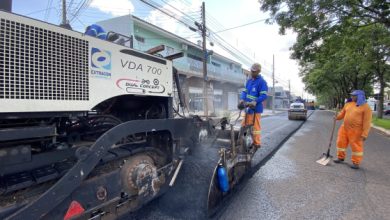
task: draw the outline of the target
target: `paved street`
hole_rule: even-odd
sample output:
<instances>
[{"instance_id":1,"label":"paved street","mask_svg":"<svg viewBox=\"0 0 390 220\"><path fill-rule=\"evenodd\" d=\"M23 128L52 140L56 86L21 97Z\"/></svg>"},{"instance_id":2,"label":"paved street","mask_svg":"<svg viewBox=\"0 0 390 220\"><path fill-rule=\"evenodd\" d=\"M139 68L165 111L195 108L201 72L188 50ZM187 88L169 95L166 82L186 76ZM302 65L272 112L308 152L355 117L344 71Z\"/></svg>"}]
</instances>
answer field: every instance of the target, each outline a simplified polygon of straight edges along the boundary
<instances>
[{"instance_id":1,"label":"paved street","mask_svg":"<svg viewBox=\"0 0 390 220\"><path fill-rule=\"evenodd\" d=\"M0 0L0 220L29 219L67 219L214 220L335 219L390 220L390 98L390 69L389 54L390 32L390 0L341 1L211 0L140 0L34 0ZM336 122L334 113L339 112L346 120L346 129L342 127L340 139L353 143L353 166L351 160L351 148L336 148L337 133L343 121ZM316 163L329 150L332 145L332 156L327 167ZM349 156L337 161L336 149ZM355 131L362 126L363 133Z\"/></svg>"},{"instance_id":2,"label":"paved street","mask_svg":"<svg viewBox=\"0 0 390 220\"><path fill-rule=\"evenodd\" d=\"M218 159L218 145L211 146L203 145L193 149L191 155L187 157L185 162L176 182L174 187L164 195L143 208L138 212L124 218L125 219L135 218L136 219L206 219L206 207L208 188L212 174L214 168ZM262 119L262 140L263 144L262 149L257 152L254 159L255 163L259 162L273 151L287 137L302 124L302 121L288 121L286 113L274 115Z\"/></svg>"},{"instance_id":3,"label":"paved street","mask_svg":"<svg viewBox=\"0 0 390 220\"><path fill-rule=\"evenodd\" d=\"M235 195L225 210L218 218L223 219L390 219L390 139L372 129L365 145L365 157L359 170L354 170L349 167L350 159L344 164L331 164L325 167L314 162L327 147L332 124L332 113L327 111L316 111L299 131L292 136L270 160L255 173L253 177L246 182L244 187ZM335 155L335 149L333 144L333 155Z\"/></svg>"}]
</instances>

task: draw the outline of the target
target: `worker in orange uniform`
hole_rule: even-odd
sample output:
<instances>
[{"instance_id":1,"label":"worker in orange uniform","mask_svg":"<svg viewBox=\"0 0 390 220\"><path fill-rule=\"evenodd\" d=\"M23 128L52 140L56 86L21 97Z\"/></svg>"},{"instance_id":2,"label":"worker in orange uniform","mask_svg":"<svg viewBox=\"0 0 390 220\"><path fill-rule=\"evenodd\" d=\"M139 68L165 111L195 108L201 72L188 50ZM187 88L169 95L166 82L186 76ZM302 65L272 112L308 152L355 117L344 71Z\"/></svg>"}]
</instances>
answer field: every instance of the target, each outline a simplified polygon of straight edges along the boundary
<instances>
[{"instance_id":1,"label":"worker in orange uniform","mask_svg":"<svg viewBox=\"0 0 390 220\"><path fill-rule=\"evenodd\" d=\"M358 169L363 157L363 144L367 137L371 126L372 110L366 102L365 93L361 90L356 90L351 93L352 101L345 104L344 108L341 111L336 118L336 120L340 120L344 119L343 123L339 129L338 133L337 146L337 155L338 159L334 160L335 163L339 163L343 162L346 156L346 150L349 144L351 146L352 154L351 158L352 162L351 168Z\"/></svg>"},{"instance_id":2,"label":"worker in orange uniform","mask_svg":"<svg viewBox=\"0 0 390 220\"><path fill-rule=\"evenodd\" d=\"M256 150L261 147L261 140L260 136L261 128L260 122L261 116L262 111L263 113L263 101L267 99L267 95L268 87L266 82L260 74L261 70L261 65L258 63L254 63L251 67L251 78L247 81L244 92L242 92L240 102L238 106L240 110L245 106L251 107L246 110L246 114L245 120L242 121L242 126L253 125L253 149Z\"/></svg>"}]
</instances>

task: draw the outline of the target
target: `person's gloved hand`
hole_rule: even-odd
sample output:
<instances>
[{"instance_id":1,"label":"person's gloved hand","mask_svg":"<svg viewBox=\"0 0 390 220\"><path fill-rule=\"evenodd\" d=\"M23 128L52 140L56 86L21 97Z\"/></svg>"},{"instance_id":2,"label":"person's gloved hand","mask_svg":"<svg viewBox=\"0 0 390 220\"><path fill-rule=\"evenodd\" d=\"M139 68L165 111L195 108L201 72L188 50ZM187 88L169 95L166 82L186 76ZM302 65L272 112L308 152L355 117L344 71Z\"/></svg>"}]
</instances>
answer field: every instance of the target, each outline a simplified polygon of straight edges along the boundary
<instances>
[{"instance_id":1,"label":"person's gloved hand","mask_svg":"<svg viewBox=\"0 0 390 220\"><path fill-rule=\"evenodd\" d=\"M244 101L242 100L241 99L237 107L239 110L243 110L245 107Z\"/></svg>"},{"instance_id":2,"label":"person's gloved hand","mask_svg":"<svg viewBox=\"0 0 390 220\"><path fill-rule=\"evenodd\" d=\"M256 101L252 101L248 103L247 102L248 107L253 108L255 108L257 104L257 102Z\"/></svg>"}]
</instances>

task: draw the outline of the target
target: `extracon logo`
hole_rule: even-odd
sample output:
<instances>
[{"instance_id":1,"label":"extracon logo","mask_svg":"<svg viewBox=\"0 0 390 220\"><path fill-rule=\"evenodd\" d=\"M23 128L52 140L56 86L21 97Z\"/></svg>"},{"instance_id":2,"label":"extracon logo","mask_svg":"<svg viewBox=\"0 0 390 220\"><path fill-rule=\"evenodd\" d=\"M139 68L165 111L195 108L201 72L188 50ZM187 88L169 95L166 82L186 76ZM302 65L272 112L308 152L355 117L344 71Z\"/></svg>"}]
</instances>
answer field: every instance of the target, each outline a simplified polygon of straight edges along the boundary
<instances>
[{"instance_id":1,"label":"extracon logo","mask_svg":"<svg viewBox=\"0 0 390 220\"><path fill-rule=\"evenodd\" d=\"M111 52L92 47L91 52L91 63L92 67L91 71L91 75L95 77L107 78L111 78Z\"/></svg>"}]
</instances>

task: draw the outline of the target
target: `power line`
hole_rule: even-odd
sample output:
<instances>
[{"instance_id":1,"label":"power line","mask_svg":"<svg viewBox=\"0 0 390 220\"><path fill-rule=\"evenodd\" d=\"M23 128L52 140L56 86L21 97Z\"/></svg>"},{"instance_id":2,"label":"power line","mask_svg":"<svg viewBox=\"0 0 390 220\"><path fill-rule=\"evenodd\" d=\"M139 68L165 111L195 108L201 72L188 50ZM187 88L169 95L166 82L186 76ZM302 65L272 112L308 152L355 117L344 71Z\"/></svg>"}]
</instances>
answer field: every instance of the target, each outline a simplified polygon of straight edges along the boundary
<instances>
[{"instance_id":1,"label":"power line","mask_svg":"<svg viewBox=\"0 0 390 220\"><path fill-rule=\"evenodd\" d=\"M30 15L43 12L49 9L50 10L51 9L55 9L55 7L50 7L52 8L37 10L38 11L33 11L26 14L26 15Z\"/></svg>"},{"instance_id":2,"label":"power line","mask_svg":"<svg viewBox=\"0 0 390 220\"><path fill-rule=\"evenodd\" d=\"M76 11L73 15L73 16L70 20L71 22L81 14L85 9L89 7L89 6L92 2L94 0L85 0L80 4L79 5L78 9L76 9Z\"/></svg>"},{"instance_id":3,"label":"power line","mask_svg":"<svg viewBox=\"0 0 390 220\"><path fill-rule=\"evenodd\" d=\"M104 9L117 12L123 12L125 11L127 12L131 9L129 8L124 8L108 7L99 7L100 9ZM146 12L150 12L150 9L138 9L134 11L136 12L141 11ZM187 11L188 14L198 14L201 12L199 11ZM93 10L90 8L86 9L89 10ZM160 4L159 6L161 6ZM154 7L153 9L155 9Z\"/></svg>"},{"instance_id":4,"label":"power line","mask_svg":"<svg viewBox=\"0 0 390 220\"><path fill-rule=\"evenodd\" d=\"M245 54L241 52L241 51L237 49L233 46L231 45L218 35L211 31L211 30L209 31L217 37L216 39L214 36L214 40L221 40L226 44L232 48L228 52L232 55L237 58L236 54L237 53L241 54L241 56L245 59L243 60L242 58L238 60L248 65L249 67L255 61L249 57ZM280 82L282 82L286 83L285 80L282 79L278 77L274 77ZM268 74L269 78L270 76L271 71L264 67L262 68L265 70L266 70L266 72L270 72ZM231 51L232 50L236 51L237 52L235 53ZM224 45L224 49L226 50L227 49ZM218 44L218 45L222 46L219 44ZM265 73L264 71L264 75Z\"/></svg>"},{"instance_id":5,"label":"power line","mask_svg":"<svg viewBox=\"0 0 390 220\"><path fill-rule=\"evenodd\" d=\"M213 40L227 52L231 53L230 54L241 62L249 66L253 64L254 61L248 57L240 51L232 46L230 44L223 40L226 44L230 46L232 49L227 48L224 44L218 41L220 40L214 37L214 38L211 39ZM281 84L284 86L288 85L286 84L288 83L284 80L278 77L275 77L279 84ZM268 75L266 76L271 77L271 71L264 67L263 68L263 74ZM238 56L237 53L237 52L239 53L243 56ZM231 50L235 50L233 51Z\"/></svg>"},{"instance_id":6,"label":"power line","mask_svg":"<svg viewBox=\"0 0 390 220\"><path fill-rule=\"evenodd\" d=\"M76 20L81 24L82 24L84 29L88 26L86 25L77 17L75 17Z\"/></svg>"},{"instance_id":7,"label":"power line","mask_svg":"<svg viewBox=\"0 0 390 220\"><path fill-rule=\"evenodd\" d=\"M192 6L192 3L184 0L175 0L176 2L181 3L182 3L188 6Z\"/></svg>"},{"instance_id":8,"label":"power line","mask_svg":"<svg viewBox=\"0 0 390 220\"><path fill-rule=\"evenodd\" d=\"M208 26L211 28L209 29L218 30L226 29L227 28L223 26L225 25L223 25L215 18L210 14L206 12L206 13L209 23L213 24Z\"/></svg>"},{"instance_id":9,"label":"power line","mask_svg":"<svg viewBox=\"0 0 390 220\"><path fill-rule=\"evenodd\" d=\"M75 0L70 0L68 3L67 10L67 14L70 14L70 12L72 8L74 1Z\"/></svg>"},{"instance_id":10,"label":"power line","mask_svg":"<svg viewBox=\"0 0 390 220\"><path fill-rule=\"evenodd\" d=\"M264 21L267 19L262 19L251 22L241 25L234 27L228 28L224 28L222 24L220 24L218 20L213 17L206 12L209 22L207 22L213 24L207 26L211 27L216 26L222 28L223 29L215 32L213 32L209 27L208 30L211 33L208 38L210 40L215 42L227 52L240 61L250 66L255 61L249 57L224 40L223 38L216 34L218 33L245 26ZM279 77L275 77L279 84L286 86L287 82ZM271 71L266 68L262 68L267 71L263 71L268 73L269 77L271 72ZM187 15L181 11L177 10L182 14Z\"/></svg>"},{"instance_id":11,"label":"power line","mask_svg":"<svg viewBox=\"0 0 390 220\"><path fill-rule=\"evenodd\" d=\"M156 9L170 17L171 17L181 23L187 27L193 27L189 25L189 24L182 20L177 18L175 15L176 14L172 14L168 13L171 11L165 9L165 11L162 6L152 1L151 1L152 3L150 3L145 0L139 0L146 4L155 9ZM153 2L155 4L152 4Z\"/></svg>"},{"instance_id":12,"label":"power line","mask_svg":"<svg viewBox=\"0 0 390 220\"><path fill-rule=\"evenodd\" d=\"M52 4L52 0L48 0L48 2L45 13L44 17L44 21L47 21L50 13L50 9Z\"/></svg>"},{"instance_id":13,"label":"power line","mask_svg":"<svg viewBox=\"0 0 390 220\"><path fill-rule=\"evenodd\" d=\"M75 19L80 10L82 9L86 2L86 0L82 1L77 5L77 6L74 13L72 13L72 17L73 18L69 19L71 23L74 19Z\"/></svg>"},{"instance_id":14,"label":"power line","mask_svg":"<svg viewBox=\"0 0 390 220\"><path fill-rule=\"evenodd\" d=\"M218 20L211 15L207 13L206 13L209 19L213 25L209 25L210 28L209 29L213 30L217 30L213 32L216 33L217 33L222 30L226 29ZM251 60L250 58L251 62L253 62L252 58ZM219 28L216 28L217 27Z\"/></svg>"},{"instance_id":15,"label":"power line","mask_svg":"<svg viewBox=\"0 0 390 220\"><path fill-rule=\"evenodd\" d=\"M223 38L216 34L216 32L215 32L210 29L209 28L209 32L215 35L216 36L215 39L218 39L222 41L229 46L235 51L242 55L243 58L245 58L245 62L248 66L252 65L252 64L254 61L239 50L235 48L235 47L231 45L223 39ZM212 24L219 26L219 27L223 27L223 25L219 23L219 21L212 16L210 15L207 16L212 20L213 20ZM233 54L231 50L230 49L231 55L234 55L236 57L234 52ZM224 27L223 29L225 29ZM242 60L241 58L240 60Z\"/></svg>"},{"instance_id":16,"label":"power line","mask_svg":"<svg viewBox=\"0 0 390 220\"><path fill-rule=\"evenodd\" d=\"M185 14L183 11L172 5L166 0L160 0L163 2L167 5L179 12L189 19L189 20L194 21L196 21L186 12ZM199 14L200 16L200 13Z\"/></svg>"},{"instance_id":17,"label":"power line","mask_svg":"<svg viewBox=\"0 0 390 220\"><path fill-rule=\"evenodd\" d=\"M253 24L261 22L267 20L265 19L262 19L248 23L233 27L218 31L214 32L215 33L219 33L224 32L230 30L231 30L239 28Z\"/></svg>"},{"instance_id":18,"label":"power line","mask_svg":"<svg viewBox=\"0 0 390 220\"><path fill-rule=\"evenodd\" d=\"M263 19L230 28L224 28L221 30L214 32L208 28L210 35L208 36L209 40L216 42L220 47L237 59L241 62L249 66L254 62L252 58L250 58L239 50L227 42L216 33L218 33L248 25L262 21L266 20ZM147 2L144 0L140 0L144 3L150 7L157 10L161 13L169 17L169 19L173 19L187 27L192 27L192 23L196 21L194 17L183 11L175 7L168 3L168 1L162 0L167 5L174 10L180 13L180 15L172 11L153 1ZM208 15L210 25L208 26L212 27L218 26L219 28L223 27L215 18L210 15ZM275 78L282 84L286 82L278 77ZM116 11L123 11L128 9L119 9ZM156 39L168 39L166 38L153 38ZM266 72L272 72L265 68ZM188 38L192 36L188 36L184 38ZM79 7L80 11L82 7Z\"/></svg>"},{"instance_id":19,"label":"power line","mask_svg":"<svg viewBox=\"0 0 390 220\"><path fill-rule=\"evenodd\" d=\"M253 62L253 60L246 55L244 53L237 49L226 41L221 37L217 34L213 32L210 30L209 30L216 38L220 40L226 44L230 47L237 52L242 55L242 57L251 62L252 64Z\"/></svg>"},{"instance_id":20,"label":"power line","mask_svg":"<svg viewBox=\"0 0 390 220\"><path fill-rule=\"evenodd\" d=\"M213 34L217 37L214 37L214 41L215 41L224 49L239 60L244 61L244 63L251 65L253 62L253 61L240 51L236 49L216 34ZM170 14L163 10L161 5L159 5L152 1L151 0L152 3L146 2L145 0L141 0L141 1L150 6L156 9L173 18L177 20L181 23L182 23L186 26L190 27L191 26L187 23L177 18L174 14ZM236 54L236 53L232 51L232 49L227 48L224 44L219 41L223 41L226 44L230 46L234 50L242 55L246 59L244 59ZM185 15L186 14L180 11L181 13ZM155 4L153 6L152 2L153 3ZM207 30L210 32L210 29ZM220 40L216 39L219 38L220 38ZM192 18L189 19L193 20Z\"/></svg>"}]
</instances>

